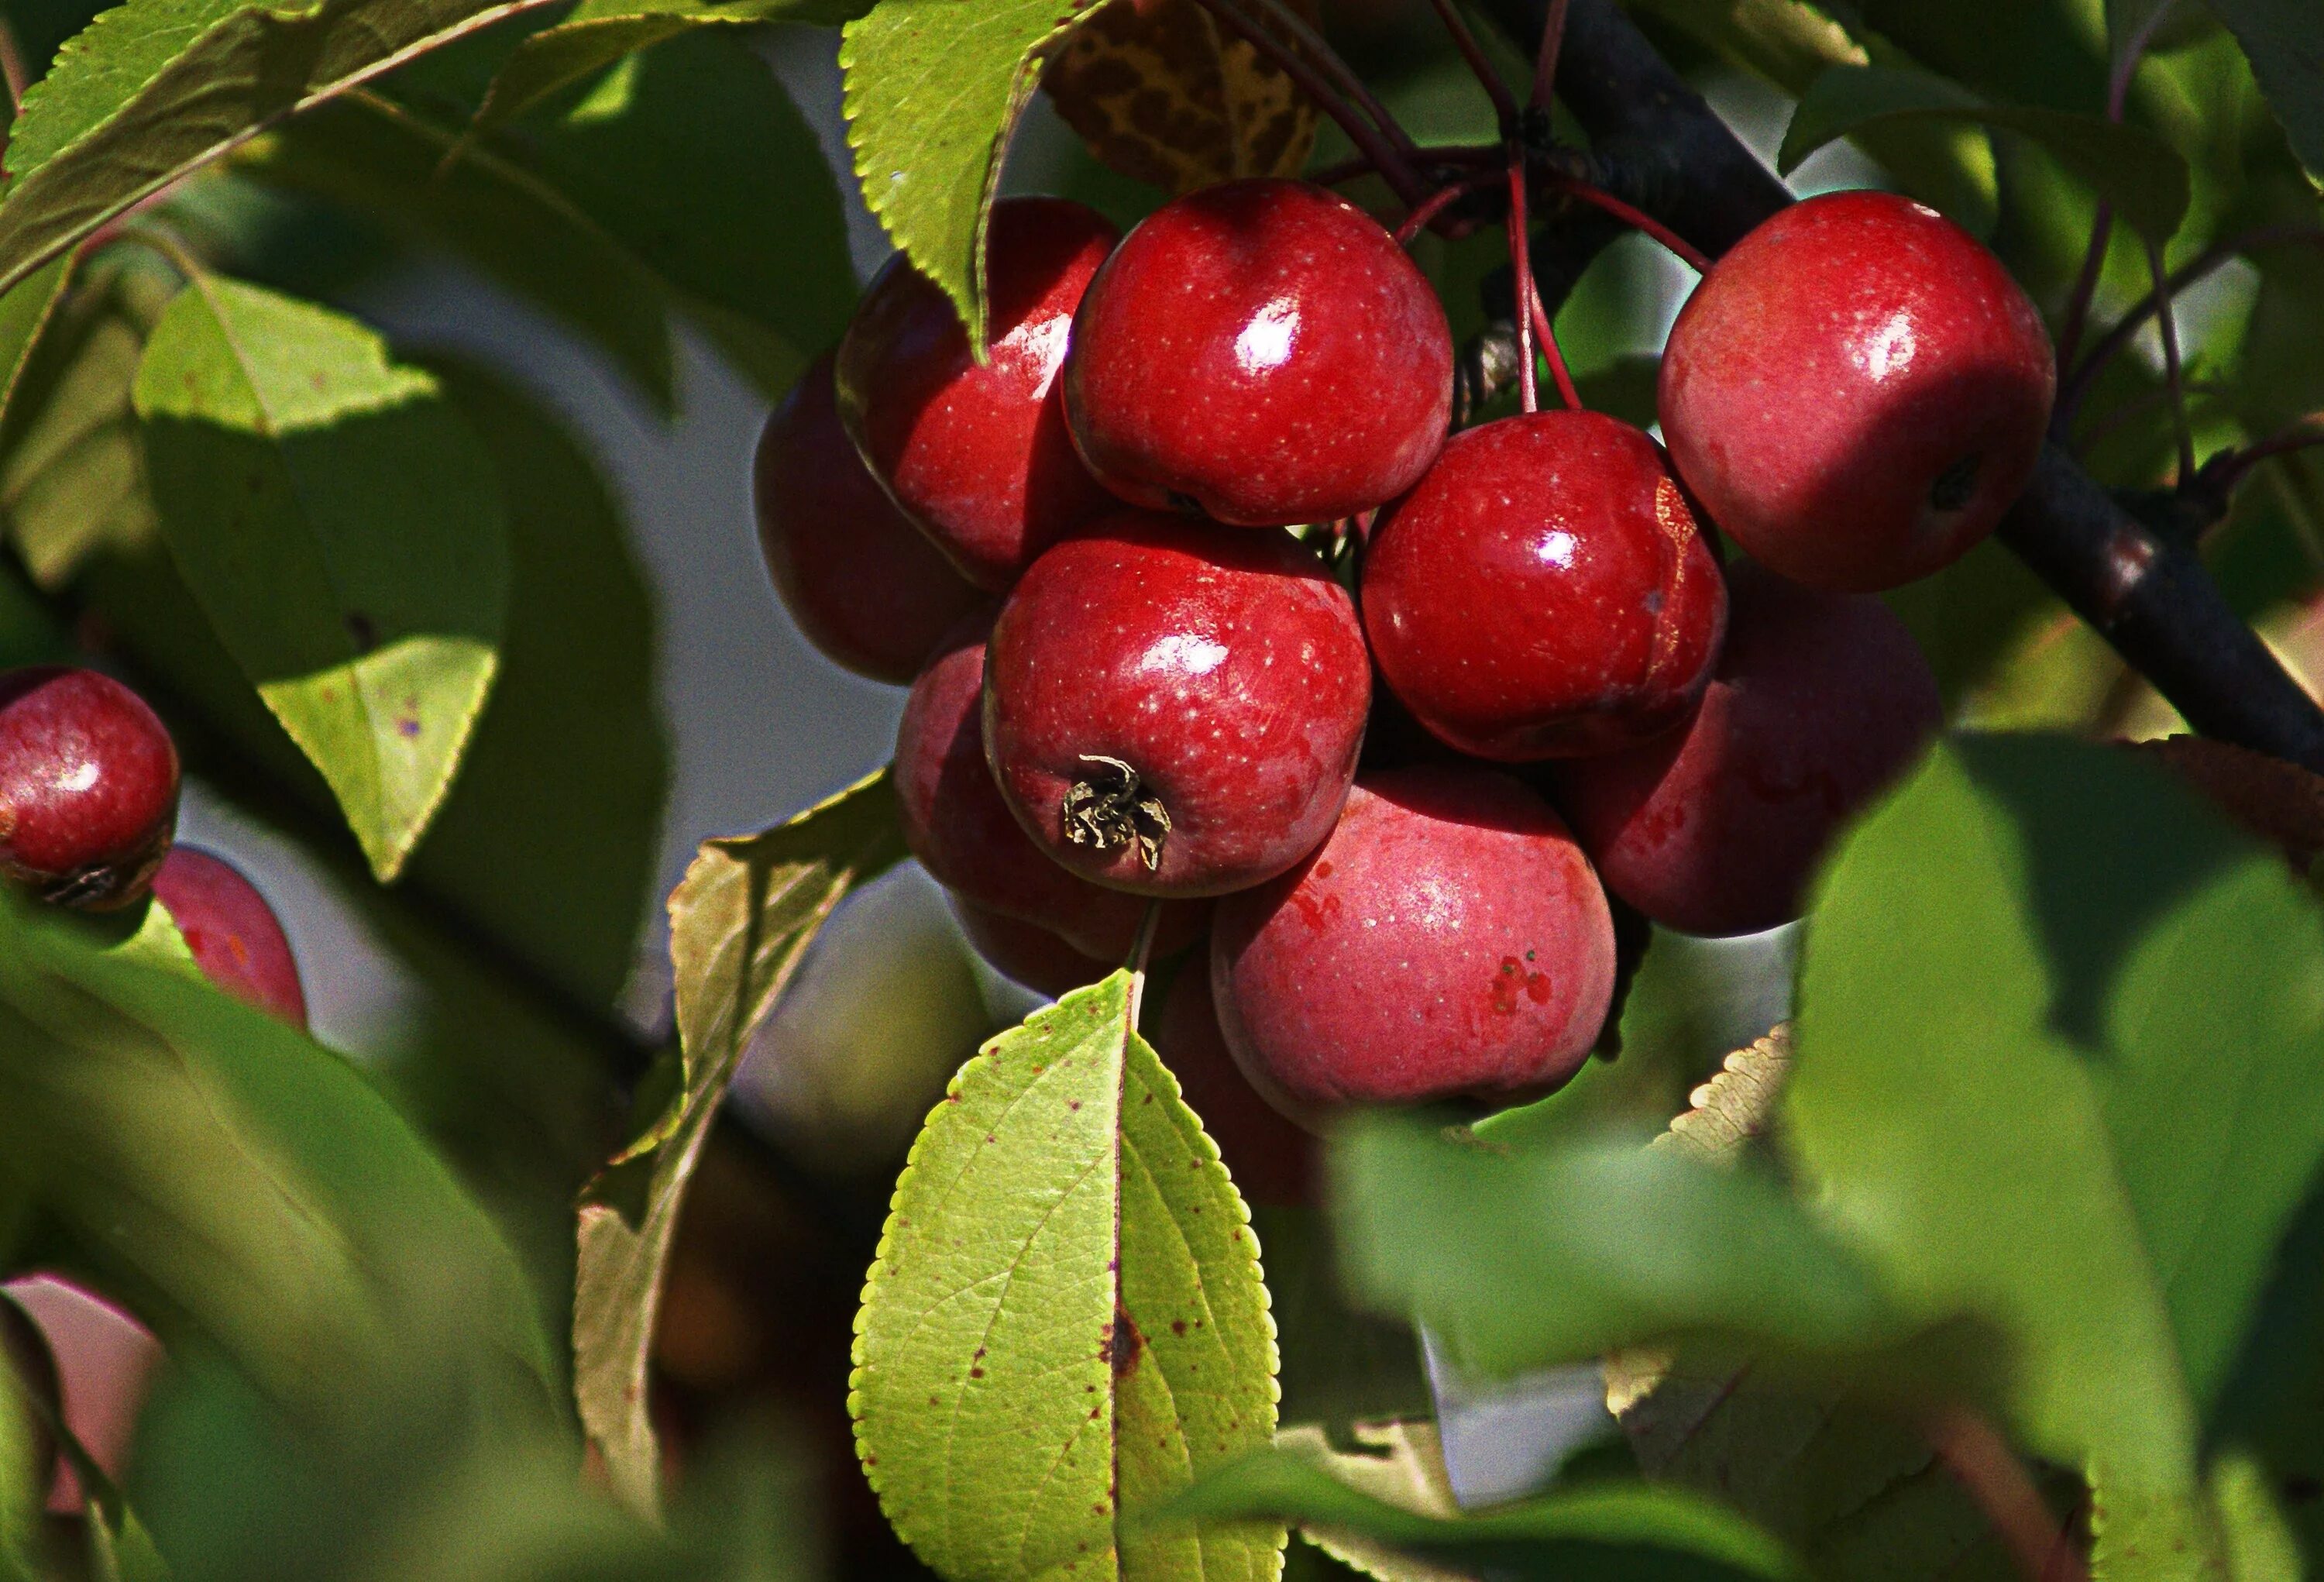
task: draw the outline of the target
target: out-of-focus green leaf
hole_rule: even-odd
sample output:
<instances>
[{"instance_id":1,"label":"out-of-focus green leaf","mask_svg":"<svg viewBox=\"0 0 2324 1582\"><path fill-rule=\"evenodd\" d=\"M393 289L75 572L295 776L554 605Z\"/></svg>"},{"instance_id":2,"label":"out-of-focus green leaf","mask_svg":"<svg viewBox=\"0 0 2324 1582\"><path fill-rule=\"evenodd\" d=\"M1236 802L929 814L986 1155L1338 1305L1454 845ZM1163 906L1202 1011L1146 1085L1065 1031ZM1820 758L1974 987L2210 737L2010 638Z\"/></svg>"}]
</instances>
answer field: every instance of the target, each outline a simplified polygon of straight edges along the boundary
<instances>
[{"instance_id":1,"label":"out-of-focus green leaf","mask_svg":"<svg viewBox=\"0 0 2324 1582\"><path fill-rule=\"evenodd\" d=\"M442 1360L446 1374L509 1409L550 1411L552 1361L528 1290L504 1244L438 1160L346 1063L290 1028L180 971L106 950L84 925L0 896L0 1149L57 1232L62 1261L124 1296L168 1344L214 1347L282 1409L318 1429L350 1426L337 1414L369 1384L397 1372L406 1333L439 1328L446 1310L463 1315L461 1347Z\"/></svg>"},{"instance_id":2,"label":"out-of-focus green leaf","mask_svg":"<svg viewBox=\"0 0 2324 1582\"><path fill-rule=\"evenodd\" d=\"M2178 786L2115 751L2034 738L1986 738L1942 751L1846 842L1820 890L1802 980L1798 1059L1784 1107L1784 1135L1840 1232L1878 1266L1884 1289L1919 1321L1981 1313L2001 1330L2010 1361L1999 1383L2007 1413L2037 1452L2085 1469L2098 1493L2101 1556L2208 1551L2213 1542L2196 1466L2199 1411L2218 1393L2280 1240L2324 1152L2324 1095L2310 1079L2324 1047L2324 925L2279 858L2232 833ZM1909 947L1892 926L1900 914L1915 920Z\"/></svg>"},{"instance_id":3,"label":"out-of-focus green leaf","mask_svg":"<svg viewBox=\"0 0 2324 1582\"><path fill-rule=\"evenodd\" d=\"M2304 0L2207 0L2240 45L2300 163L2312 183L2324 187L2324 51L2319 52L2318 18Z\"/></svg>"},{"instance_id":4,"label":"out-of-focus green leaf","mask_svg":"<svg viewBox=\"0 0 2324 1582\"><path fill-rule=\"evenodd\" d=\"M511 0L491 6L474 0L282 0L273 5L244 5L232 0L132 0L105 14L65 46L48 75L28 93L7 142L8 186L0 194L0 290L6 289L102 224L277 120L380 74L402 59L547 1Z\"/></svg>"},{"instance_id":5,"label":"out-of-focus green leaf","mask_svg":"<svg viewBox=\"0 0 2324 1582\"><path fill-rule=\"evenodd\" d=\"M78 269L72 300L54 310L26 360L0 422L0 510L11 540L36 584L53 590L66 582L97 547L150 539L156 526L130 391L147 337L175 289L176 277L134 245ZM15 289L20 293L37 286L38 277Z\"/></svg>"},{"instance_id":6,"label":"out-of-focus green leaf","mask_svg":"<svg viewBox=\"0 0 2324 1582\"><path fill-rule=\"evenodd\" d=\"M450 901L590 1005L612 1006L636 965L636 948L656 883L670 754L656 681L656 622L651 598L612 495L589 458L538 405L473 366L448 365L435 371L490 457L506 502L511 563L509 609L492 704L478 726L451 792L408 870L410 880Z\"/></svg>"},{"instance_id":7,"label":"out-of-focus green leaf","mask_svg":"<svg viewBox=\"0 0 2324 1582\"><path fill-rule=\"evenodd\" d=\"M1042 53L1093 6L1082 10L1052 0L887 0L846 28L841 53L850 141L865 201L912 263L954 301L974 347L983 347L986 321L982 243L1009 137L1038 84Z\"/></svg>"},{"instance_id":8,"label":"out-of-focus green leaf","mask_svg":"<svg viewBox=\"0 0 2324 1582\"><path fill-rule=\"evenodd\" d=\"M1269 1582L1280 1572L1281 1526L1249 1517L1191 1530L1139 1525L1136 1513L1181 1492L1204 1472L1266 1445L1275 1423L1274 1337L1247 1212L1176 1083L1132 1027L1133 977L1120 971L994 1040L963 1069L912 1150L864 1291L850 1402L863 1465L894 1526L928 1565L958 1582L1063 1575L1085 1564L1129 1581L1194 1576Z\"/></svg>"},{"instance_id":9,"label":"out-of-focus green leaf","mask_svg":"<svg viewBox=\"0 0 2324 1582\"><path fill-rule=\"evenodd\" d=\"M36 344L62 300L78 259L69 255L47 264L0 297L0 421L4 421Z\"/></svg>"},{"instance_id":10,"label":"out-of-focus green leaf","mask_svg":"<svg viewBox=\"0 0 2324 1582\"><path fill-rule=\"evenodd\" d=\"M905 856L891 784L884 771L796 818L758 835L706 841L669 902L681 1058L648 1078L633 1140L591 1185L581 1204L574 1337L576 1396L585 1429L604 1458L613 1489L635 1511L659 1510L659 1446L646 1410L646 1367L668 1256L686 1189L718 1107L752 1034L770 1012L825 919L852 889L878 876Z\"/></svg>"},{"instance_id":11,"label":"out-of-focus green leaf","mask_svg":"<svg viewBox=\"0 0 2324 1582\"><path fill-rule=\"evenodd\" d=\"M1867 126L1913 119L1963 121L2003 128L2030 137L2095 190L2125 221L2159 245L2175 232L2188 205L2190 179L2185 161L2173 148L2143 128L2040 106L1993 105L1934 74L1896 67L1835 66L1820 74L1801 99L1784 136L1777 168L1786 174L1819 147Z\"/></svg>"},{"instance_id":12,"label":"out-of-focus green leaf","mask_svg":"<svg viewBox=\"0 0 2324 1582\"><path fill-rule=\"evenodd\" d=\"M871 8L866 0L583 0L567 17L521 42L495 76L475 118L479 132L510 122L552 95L632 53L704 25L787 22L838 25L853 21Z\"/></svg>"},{"instance_id":13,"label":"out-of-focus green leaf","mask_svg":"<svg viewBox=\"0 0 2324 1582\"><path fill-rule=\"evenodd\" d=\"M1409 1119L1370 1117L1349 1125L1333 1149L1333 1197L1344 1274L1360 1300L1417 1318L1464 1366L1496 1375L1592 1358L1614 1348L1702 1330L1721 1330L1788 1352L1826 1355L1871 1349L1905 1339L1907 1331L1864 1263L1775 1181L1757 1172L1729 1172L1671 1150L1642 1148L1636 1135L1516 1151L1450 1140Z\"/></svg>"},{"instance_id":14,"label":"out-of-focus green leaf","mask_svg":"<svg viewBox=\"0 0 2324 1582\"><path fill-rule=\"evenodd\" d=\"M197 277L165 312L148 343L134 389L154 495L171 550L228 650L328 782L380 879L398 874L447 791L496 671L509 579L504 514L489 459L430 375L392 361L375 334L339 314L219 277Z\"/></svg>"},{"instance_id":15,"label":"out-of-focus green leaf","mask_svg":"<svg viewBox=\"0 0 2324 1582\"><path fill-rule=\"evenodd\" d=\"M258 140L236 159L240 170L348 206L409 234L461 252L510 288L529 296L595 342L664 411L674 401L669 338L660 284L632 252L547 180L486 145L470 143L377 93L358 89Z\"/></svg>"},{"instance_id":16,"label":"out-of-focus green leaf","mask_svg":"<svg viewBox=\"0 0 2324 1582\"><path fill-rule=\"evenodd\" d=\"M1160 1519L1202 1523L1267 1516L1370 1537L1427 1559L1486 1568L1489 1575L1526 1578L1633 1576L1679 1578L1798 1577L1803 1573L1778 1542L1728 1508L1684 1489L1637 1483L1600 1483L1473 1516L1435 1516L1403 1509L1342 1483L1307 1455L1275 1449L1222 1467L1155 1514Z\"/></svg>"}]
</instances>

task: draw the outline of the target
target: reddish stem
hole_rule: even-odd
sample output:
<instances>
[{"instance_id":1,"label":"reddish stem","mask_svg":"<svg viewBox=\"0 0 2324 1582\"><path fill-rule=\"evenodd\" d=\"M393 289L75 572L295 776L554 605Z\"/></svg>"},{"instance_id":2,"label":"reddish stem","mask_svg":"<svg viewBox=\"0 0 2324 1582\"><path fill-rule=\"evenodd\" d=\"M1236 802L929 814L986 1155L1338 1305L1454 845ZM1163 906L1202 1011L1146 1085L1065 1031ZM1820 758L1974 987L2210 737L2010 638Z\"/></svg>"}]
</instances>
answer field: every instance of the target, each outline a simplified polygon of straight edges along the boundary
<instances>
[{"instance_id":1,"label":"reddish stem","mask_svg":"<svg viewBox=\"0 0 2324 1582\"><path fill-rule=\"evenodd\" d=\"M1458 9L1458 0L1433 0L1433 5L1456 48L1492 102L1505 135L1515 129L1520 112L1513 94L1496 71Z\"/></svg>"},{"instance_id":2,"label":"reddish stem","mask_svg":"<svg viewBox=\"0 0 2324 1582\"><path fill-rule=\"evenodd\" d=\"M1536 284L1528 275L1525 284L1529 316L1563 403L1569 411L1582 412L1584 406L1562 354L1552 323Z\"/></svg>"},{"instance_id":3,"label":"reddish stem","mask_svg":"<svg viewBox=\"0 0 2324 1582\"><path fill-rule=\"evenodd\" d=\"M1515 315L1518 345L1521 411L1530 415L1539 409L1533 315L1522 304L1537 300L1530 265L1525 163L1521 151L1513 151L1508 168L1509 205L1506 222L1508 250L1514 275L1513 286L1519 307Z\"/></svg>"},{"instance_id":4,"label":"reddish stem","mask_svg":"<svg viewBox=\"0 0 2324 1582\"><path fill-rule=\"evenodd\" d=\"M2178 480L2183 484L2193 477L2196 468L2191 431L2186 404L2181 351L2166 270L2160 247L2151 241L2144 245L2158 301L2158 321L2164 356L2165 387L2169 393L2179 457Z\"/></svg>"},{"instance_id":5,"label":"reddish stem","mask_svg":"<svg viewBox=\"0 0 2324 1582\"><path fill-rule=\"evenodd\" d=\"M1398 244L1407 245L1451 204L1500 179L1498 171L1457 179L1443 187L1412 208L1394 234Z\"/></svg>"},{"instance_id":6,"label":"reddish stem","mask_svg":"<svg viewBox=\"0 0 2324 1582\"><path fill-rule=\"evenodd\" d=\"M2070 365L2087 327L2089 314L2102 270L2113 218L2111 204L2101 200L2094 210L2091 236L2068 305L2057 344L2057 362L2061 367ZM2117 124L2123 121L2130 83L2156 29L2173 7L2167 4L2156 5L2144 24L2123 44L2122 52L2110 69L2107 106L2107 120Z\"/></svg>"},{"instance_id":7,"label":"reddish stem","mask_svg":"<svg viewBox=\"0 0 2324 1582\"><path fill-rule=\"evenodd\" d=\"M1922 1425L1932 1448L1985 1515L2030 1582L2089 1582L2089 1573L2022 1462L2004 1438L1983 1418L1960 1407L1950 1407L1931 1414Z\"/></svg>"},{"instance_id":8,"label":"reddish stem","mask_svg":"<svg viewBox=\"0 0 2324 1582\"><path fill-rule=\"evenodd\" d=\"M1556 67L1565 27L1569 0L1549 0L1529 102L1532 108L1545 112L1551 100Z\"/></svg>"},{"instance_id":9,"label":"reddish stem","mask_svg":"<svg viewBox=\"0 0 2324 1582\"><path fill-rule=\"evenodd\" d=\"M1713 260L1655 219L1588 181L1562 171L1551 170L1545 172L1550 181L1562 191L1598 208L1649 236L1699 273L1708 273Z\"/></svg>"},{"instance_id":10,"label":"reddish stem","mask_svg":"<svg viewBox=\"0 0 2324 1582\"><path fill-rule=\"evenodd\" d=\"M2324 412L2294 421L2266 438L2244 448L2222 451L2205 463L2197 476L2197 483L2225 503L2246 476L2261 463L2272 458L2324 445Z\"/></svg>"}]
</instances>

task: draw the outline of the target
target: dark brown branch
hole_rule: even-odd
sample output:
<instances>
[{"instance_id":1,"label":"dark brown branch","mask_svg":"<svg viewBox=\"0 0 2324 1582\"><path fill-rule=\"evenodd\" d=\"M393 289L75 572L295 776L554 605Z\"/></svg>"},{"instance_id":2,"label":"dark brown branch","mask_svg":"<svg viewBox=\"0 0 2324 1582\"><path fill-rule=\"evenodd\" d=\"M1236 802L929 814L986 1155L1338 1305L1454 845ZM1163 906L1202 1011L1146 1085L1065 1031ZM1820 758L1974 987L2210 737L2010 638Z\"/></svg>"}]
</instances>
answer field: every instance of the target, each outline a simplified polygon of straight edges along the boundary
<instances>
[{"instance_id":1,"label":"dark brown branch","mask_svg":"<svg viewBox=\"0 0 2324 1582\"><path fill-rule=\"evenodd\" d=\"M2324 715L2226 601L2189 541L2144 526L2053 444L2046 449L2029 487L2002 524L1998 535L2202 733L2324 771ZM1592 138L1593 154L1634 174L1641 190L1621 194L1714 257L1790 200L1790 195L1658 54L1612 0L1571 0L1557 79L1558 93ZM1522 48L1537 48L1551 0L1485 0L1486 10Z\"/></svg>"}]
</instances>

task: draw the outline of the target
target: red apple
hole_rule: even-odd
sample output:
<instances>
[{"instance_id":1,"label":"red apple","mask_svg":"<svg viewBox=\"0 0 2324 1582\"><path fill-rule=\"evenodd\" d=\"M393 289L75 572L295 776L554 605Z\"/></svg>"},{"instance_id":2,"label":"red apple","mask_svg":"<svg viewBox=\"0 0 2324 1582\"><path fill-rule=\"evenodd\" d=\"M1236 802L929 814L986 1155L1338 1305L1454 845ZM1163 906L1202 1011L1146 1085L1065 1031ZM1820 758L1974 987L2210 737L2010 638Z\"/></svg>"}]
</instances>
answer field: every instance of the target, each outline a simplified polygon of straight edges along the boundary
<instances>
[{"instance_id":1,"label":"red apple","mask_svg":"<svg viewBox=\"0 0 2324 1582\"><path fill-rule=\"evenodd\" d=\"M0 874L46 900L88 911L113 911L145 895L174 833L180 780L178 755L165 728L140 697L118 682L92 671L34 666L0 675Z\"/></svg>"},{"instance_id":2,"label":"red apple","mask_svg":"<svg viewBox=\"0 0 2324 1582\"><path fill-rule=\"evenodd\" d=\"M1371 534L1361 577L1365 625L1387 686L1429 731L1463 753L1503 762L1609 751L1665 732L1683 720L1707 685L1724 628L1727 600L1716 555L1657 448L1643 431L1600 413L1554 412L1505 418L1455 435L1418 487L1387 512Z\"/></svg>"},{"instance_id":3,"label":"red apple","mask_svg":"<svg viewBox=\"0 0 2324 1582\"><path fill-rule=\"evenodd\" d=\"M1331 521L1377 507L1416 482L1443 443L1451 412L1452 350L1447 319L1430 284L1384 227L1342 198L1309 182L1257 178L1200 190L1169 203L1137 227L1096 276L1076 318L1065 375L1065 405L1074 439L1097 476L1123 499L1155 507L1194 505L1224 523L1259 526Z\"/></svg>"},{"instance_id":4,"label":"red apple","mask_svg":"<svg viewBox=\"0 0 2324 1582\"><path fill-rule=\"evenodd\" d=\"M803 635L834 663L875 680L908 683L946 631L983 600L888 496L862 462L837 417L830 355L815 361L766 424L753 458L754 498L761 548L774 587Z\"/></svg>"},{"instance_id":5,"label":"red apple","mask_svg":"<svg viewBox=\"0 0 2324 1582\"><path fill-rule=\"evenodd\" d=\"M1662 427L1679 474L1721 529L1757 561L1798 582L1838 591L1873 592L1924 577L1954 560L1990 532L2024 486L2037 459L2055 390L2054 354L2035 307L1987 248L1932 210L1890 193L1832 193L1788 207L1751 231L1704 276L1677 318L1661 363L1658 399Z\"/></svg>"},{"instance_id":6,"label":"red apple","mask_svg":"<svg viewBox=\"0 0 2324 1582\"><path fill-rule=\"evenodd\" d=\"M869 286L837 353L837 398L842 420L876 477L969 581L992 592L1005 591L1043 549L1110 505L1109 497L1080 463L1067 432L1056 385L1076 306L1120 234L1106 219L1083 205L1056 199L1004 199L992 211L987 251L989 362L978 365L950 298L899 254Z\"/></svg>"},{"instance_id":7,"label":"red apple","mask_svg":"<svg viewBox=\"0 0 2324 1582\"><path fill-rule=\"evenodd\" d=\"M308 1027L307 1006L296 959L280 920L260 892L233 865L207 852L180 845L169 853L153 880L153 893L168 909L206 977L218 988L303 1031Z\"/></svg>"}]
</instances>

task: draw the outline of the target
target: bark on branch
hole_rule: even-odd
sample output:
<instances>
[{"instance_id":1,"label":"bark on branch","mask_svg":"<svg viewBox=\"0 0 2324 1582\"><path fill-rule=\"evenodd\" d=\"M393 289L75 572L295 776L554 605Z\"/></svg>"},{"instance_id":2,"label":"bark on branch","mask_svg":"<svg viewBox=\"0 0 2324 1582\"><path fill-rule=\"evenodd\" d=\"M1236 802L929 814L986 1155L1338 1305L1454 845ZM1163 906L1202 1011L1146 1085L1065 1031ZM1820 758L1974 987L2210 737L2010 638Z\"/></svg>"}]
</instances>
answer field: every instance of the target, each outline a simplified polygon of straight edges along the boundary
<instances>
[{"instance_id":1,"label":"bark on branch","mask_svg":"<svg viewBox=\"0 0 2324 1582\"><path fill-rule=\"evenodd\" d=\"M2024 494L2000 526L1997 535L2203 734L2324 771L2324 715L2225 600L2188 537L2151 528L2126 510L2057 446L2050 445ZM1715 257L1792 197L1671 67L1612 0L1571 0L1556 78L1558 93L1591 137L1593 155L1627 174L1625 197ZM1537 47L1551 0L1483 0L1487 11L1527 53Z\"/></svg>"}]
</instances>

